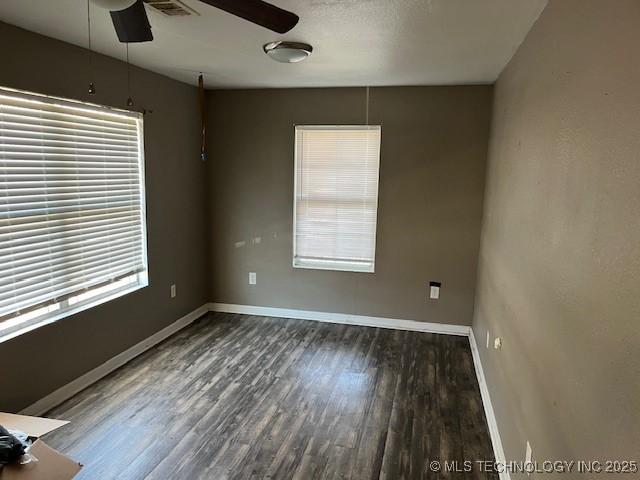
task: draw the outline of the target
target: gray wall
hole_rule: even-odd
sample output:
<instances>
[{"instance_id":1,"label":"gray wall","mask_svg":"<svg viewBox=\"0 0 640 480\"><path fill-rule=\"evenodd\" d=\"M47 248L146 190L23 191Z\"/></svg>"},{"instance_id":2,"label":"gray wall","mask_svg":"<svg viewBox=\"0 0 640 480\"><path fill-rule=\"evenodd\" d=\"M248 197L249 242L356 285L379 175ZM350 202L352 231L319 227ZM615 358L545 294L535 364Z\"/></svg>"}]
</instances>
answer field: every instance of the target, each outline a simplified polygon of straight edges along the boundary
<instances>
[{"instance_id":1,"label":"gray wall","mask_svg":"<svg viewBox=\"0 0 640 480\"><path fill-rule=\"evenodd\" d=\"M456 87L424 87L372 88L370 94L370 123L382 125L376 265L375 274L292 269L292 241L294 124L362 124L365 120L365 88L208 91L209 110L210 182L210 220L213 251L211 267L212 279L211 301L219 302L346 313L469 325L472 318L492 89L489 85ZM427 286L430 279L443 282L442 298L436 302L427 300ZM257 286L248 286L249 271L257 272ZM236 242L247 242L244 247L236 248ZM251 243L258 236L262 243Z\"/></svg>"},{"instance_id":2,"label":"gray wall","mask_svg":"<svg viewBox=\"0 0 640 480\"><path fill-rule=\"evenodd\" d=\"M195 88L134 67L132 74L133 95L138 104L154 112L145 116L146 184L148 232L149 287L0 344L0 358L4 359L0 379L0 411L18 411L166 326L206 302L208 293L207 257L208 253L203 207L205 200L204 164L199 160L199 118ZM0 42L3 46L0 85L120 107L126 102L126 66L121 62L98 55L92 55L97 94L89 99L87 94L89 51L0 23ZM178 297L172 301L169 294L171 282L178 285Z\"/></svg>"},{"instance_id":3,"label":"gray wall","mask_svg":"<svg viewBox=\"0 0 640 480\"><path fill-rule=\"evenodd\" d=\"M640 443L640 64L637 53L640 42L640 3L636 0L552 0L496 84L474 327L508 459L524 460L526 438L531 440L535 459L638 459ZM505 340L501 351L484 349L486 329ZM618 478L626 475L599 475L598 478ZM568 475L561 478L585 478L579 475Z\"/></svg>"}]
</instances>

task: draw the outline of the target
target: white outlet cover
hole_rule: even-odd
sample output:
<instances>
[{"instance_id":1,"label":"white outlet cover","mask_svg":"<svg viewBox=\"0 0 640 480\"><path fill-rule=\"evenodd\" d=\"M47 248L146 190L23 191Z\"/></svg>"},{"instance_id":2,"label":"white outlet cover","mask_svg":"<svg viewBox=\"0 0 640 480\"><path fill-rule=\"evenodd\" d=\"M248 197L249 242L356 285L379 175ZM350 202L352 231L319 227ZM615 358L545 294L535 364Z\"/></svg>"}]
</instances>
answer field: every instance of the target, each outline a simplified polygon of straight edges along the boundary
<instances>
[{"instance_id":1,"label":"white outlet cover","mask_svg":"<svg viewBox=\"0 0 640 480\"><path fill-rule=\"evenodd\" d=\"M489 349L490 343L490 333L487 329L486 336L486 348Z\"/></svg>"},{"instance_id":2,"label":"white outlet cover","mask_svg":"<svg viewBox=\"0 0 640 480\"><path fill-rule=\"evenodd\" d=\"M257 281L257 277L255 272L249 272L249 284L252 285L256 285Z\"/></svg>"},{"instance_id":3,"label":"white outlet cover","mask_svg":"<svg viewBox=\"0 0 640 480\"><path fill-rule=\"evenodd\" d=\"M430 288L430 298L433 299L439 299L440 287L432 286Z\"/></svg>"},{"instance_id":4,"label":"white outlet cover","mask_svg":"<svg viewBox=\"0 0 640 480\"><path fill-rule=\"evenodd\" d=\"M177 294L176 284L172 284L170 290L171 298L175 298Z\"/></svg>"}]
</instances>

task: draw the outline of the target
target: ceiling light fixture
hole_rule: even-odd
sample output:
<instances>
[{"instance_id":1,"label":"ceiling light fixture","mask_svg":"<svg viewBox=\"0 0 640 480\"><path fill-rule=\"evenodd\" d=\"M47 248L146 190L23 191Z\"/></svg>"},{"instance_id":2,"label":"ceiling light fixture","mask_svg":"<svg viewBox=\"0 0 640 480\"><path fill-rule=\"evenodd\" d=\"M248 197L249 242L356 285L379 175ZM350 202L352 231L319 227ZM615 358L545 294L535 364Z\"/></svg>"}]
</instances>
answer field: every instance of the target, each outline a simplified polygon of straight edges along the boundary
<instances>
[{"instance_id":1,"label":"ceiling light fixture","mask_svg":"<svg viewBox=\"0 0 640 480\"><path fill-rule=\"evenodd\" d=\"M132 6L137 0L93 0L94 4L102 8L106 9L110 11L119 11L124 10Z\"/></svg>"},{"instance_id":2,"label":"ceiling light fixture","mask_svg":"<svg viewBox=\"0 0 640 480\"><path fill-rule=\"evenodd\" d=\"M276 61L282 63L297 63L303 61L312 53L313 49L311 45L305 43L282 41L267 43L263 47L264 52L271 58Z\"/></svg>"}]
</instances>

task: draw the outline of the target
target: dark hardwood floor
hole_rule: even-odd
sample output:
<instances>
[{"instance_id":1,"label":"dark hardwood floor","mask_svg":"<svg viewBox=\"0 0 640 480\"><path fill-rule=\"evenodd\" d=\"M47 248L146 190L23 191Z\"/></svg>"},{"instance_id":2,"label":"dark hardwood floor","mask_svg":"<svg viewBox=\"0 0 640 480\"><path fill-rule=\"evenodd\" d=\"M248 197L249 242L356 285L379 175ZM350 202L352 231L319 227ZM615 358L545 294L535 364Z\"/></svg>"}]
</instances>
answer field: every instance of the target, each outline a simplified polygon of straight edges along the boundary
<instances>
[{"instance_id":1,"label":"dark hardwood floor","mask_svg":"<svg viewBox=\"0 0 640 480\"><path fill-rule=\"evenodd\" d=\"M429 461L494 460L467 338L442 335L240 315L210 314L54 409L48 416L71 420L71 424L44 437L49 444L85 464L79 479L214 479L381 479L498 478L481 472L436 473L429 470Z\"/></svg>"}]
</instances>

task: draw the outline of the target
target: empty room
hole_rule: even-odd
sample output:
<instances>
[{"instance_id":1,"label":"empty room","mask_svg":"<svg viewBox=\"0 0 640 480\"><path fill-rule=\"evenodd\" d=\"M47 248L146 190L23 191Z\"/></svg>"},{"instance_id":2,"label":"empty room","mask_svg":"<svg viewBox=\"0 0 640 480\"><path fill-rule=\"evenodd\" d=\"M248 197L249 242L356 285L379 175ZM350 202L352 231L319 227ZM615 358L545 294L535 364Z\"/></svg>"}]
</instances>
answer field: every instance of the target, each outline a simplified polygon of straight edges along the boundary
<instances>
[{"instance_id":1,"label":"empty room","mask_svg":"<svg viewBox=\"0 0 640 480\"><path fill-rule=\"evenodd\" d=\"M0 375L0 480L189 480L640 479L640 0L1 0L0 5Z\"/></svg>"}]
</instances>

